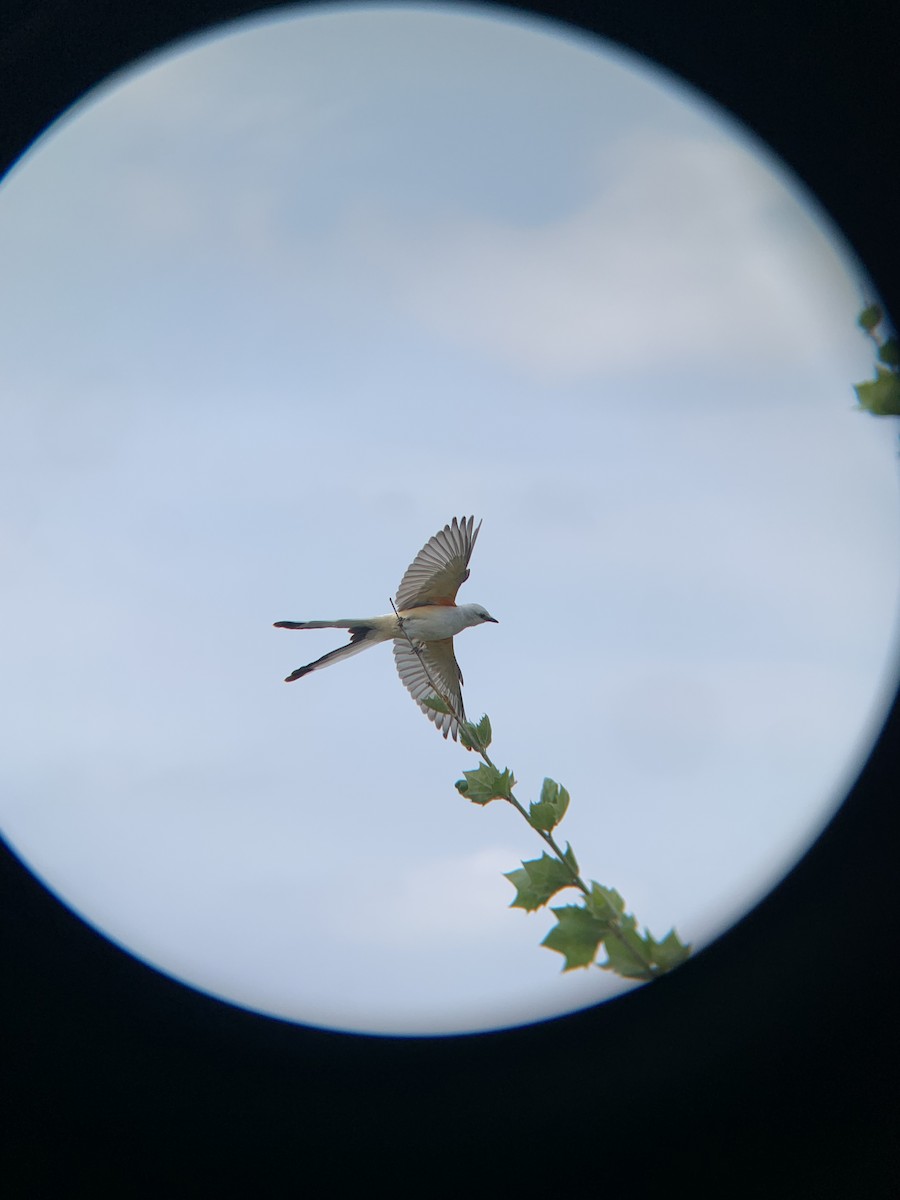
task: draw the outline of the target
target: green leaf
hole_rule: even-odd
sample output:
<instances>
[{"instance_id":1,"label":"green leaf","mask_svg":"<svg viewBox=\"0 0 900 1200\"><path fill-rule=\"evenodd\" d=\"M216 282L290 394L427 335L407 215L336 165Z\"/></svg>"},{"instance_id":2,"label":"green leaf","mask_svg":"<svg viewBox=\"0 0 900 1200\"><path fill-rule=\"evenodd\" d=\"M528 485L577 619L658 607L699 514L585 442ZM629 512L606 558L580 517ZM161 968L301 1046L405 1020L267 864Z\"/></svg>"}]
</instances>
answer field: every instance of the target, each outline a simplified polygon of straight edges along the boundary
<instances>
[{"instance_id":1,"label":"green leaf","mask_svg":"<svg viewBox=\"0 0 900 1200\"><path fill-rule=\"evenodd\" d=\"M883 363L891 367L896 368L900 365L900 344L897 339L892 337L888 339L879 347L877 357Z\"/></svg>"},{"instance_id":2,"label":"green leaf","mask_svg":"<svg viewBox=\"0 0 900 1200\"><path fill-rule=\"evenodd\" d=\"M625 909L625 902L621 895L614 889L604 887L592 880L590 894L586 901L587 906L596 918L613 924L617 923L623 916Z\"/></svg>"},{"instance_id":3,"label":"green leaf","mask_svg":"<svg viewBox=\"0 0 900 1200\"><path fill-rule=\"evenodd\" d=\"M568 794L565 789L551 779L545 777L542 786L540 799L540 803L551 804L560 804L560 793L566 797L566 801L563 807L567 807L568 799Z\"/></svg>"},{"instance_id":4,"label":"green leaf","mask_svg":"<svg viewBox=\"0 0 900 1200\"><path fill-rule=\"evenodd\" d=\"M519 907L531 912L545 905L554 894L573 883L571 872L559 860L544 853L540 859L523 862L521 868L505 874L516 889L517 895L509 907Z\"/></svg>"},{"instance_id":5,"label":"green leaf","mask_svg":"<svg viewBox=\"0 0 900 1200\"><path fill-rule=\"evenodd\" d=\"M882 313L880 308L877 304L873 304L866 307L860 314L858 318L858 325L866 331L870 331L877 327L882 319Z\"/></svg>"},{"instance_id":6,"label":"green leaf","mask_svg":"<svg viewBox=\"0 0 900 1200\"><path fill-rule=\"evenodd\" d=\"M900 376L885 367L876 366L876 380L855 385L859 407L877 416L900 416Z\"/></svg>"},{"instance_id":7,"label":"green leaf","mask_svg":"<svg viewBox=\"0 0 900 1200\"><path fill-rule=\"evenodd\" d=\"M491 745L492 733L489 717L485 714L477 724L466 722L460 726L459 734L460 740L466 749L474 749L485 750Z\"/></svg>"},{"instance_id":8,"label":"green leaf","mask_svg":"<svg viewBox=\"0 0 900 1200\"><path fill-rule=\"evenodd\" d=\"M563 856L564 860L569 866L573 875L577 875L579 872L579 866L574 853L569 843L567 843Z\"/></svg>"},{"instance_id":9,"label":"green leaf","mask_svg":"<svg viewBox=\"0 0 900 1200\"><path fill-rule=\"evenodd\" d=\"M482 762L477 768L463 773L465 778L456 782L455 786L459 792L474 803L483 805L496 798L510 799L516 780L509 770L505 768L502 772Z\"/></svg>"},{"instance_id":10,"label":"green leaf","mask_svg":"<svg viewBox=\"0 0 900 1200\"><path fill-rule=\"evenodd\" d=\"M529 821L535 829L549 832L561 822L569 805L570 798L566 789L549 778L544 778L540 801L529 805Z\"/></svg>"},{"instance_id":11,"label":"green leaf","mask_svg":"<svg viewBox=\"0 0 900 1200\"><path fill-rule=\"evenodd\" d=\"M680 965L689 958L692 947L681 942L674 929L660 942L654 944L653 955L654 960L660 972L668 971Z\"/></svg>"},{"instance_id":12,"label":"green leaf","mask_svg":"<svg viewBox=\"0 0 900 1200\"><path fill-rule=\"evenodd\" d=\"M605 947L608 958L605 963L600 964L603 969L611 970L625 978L648 980L654 978L652 949L641 937L634 928L625 928L610 933L605 940Z\"/></svg>"},{"instance_id":13,"label":"green leaf","mask_svg":"<svg viewBox=\"0 0 900 1200\"><path fill-rule=\"evenodd\" d=\"M447 704L441 698L436 695L423 698L422 703L427 707L439 713L451 714L451 710Z\"/></svg>"},{"instance_id":14,"label":"green leaf","mask_svg":"<svg viewBox=\"0 0 900 1200\"><path fill-rule=\"evenodd\" d=\"M678 965L690 955L690 947L683 944L673 929L661 943L657 943L648 931L642 937L637 930L637 921L633 914L626 913L624 898L614 889L605 887L592 880L591 891L586 904L597 920L604 922L610 932L604 941L608 957L603 967L627 978L648 980Z\"/></svg>"},{"instance_id":15,"label":"green leaf","mask_svg":"<svg viewBox=\"0 0 900 1200\"><path fill-rule=\"evenodd\" d=\"M551 909L558 922L542 941L542 945L563 955L565 960L562 971L589 966L595 959L599 945L603 941L607 931L602 922L596 921L587 909L577 904Z\"/></svg>"}]
</instances>

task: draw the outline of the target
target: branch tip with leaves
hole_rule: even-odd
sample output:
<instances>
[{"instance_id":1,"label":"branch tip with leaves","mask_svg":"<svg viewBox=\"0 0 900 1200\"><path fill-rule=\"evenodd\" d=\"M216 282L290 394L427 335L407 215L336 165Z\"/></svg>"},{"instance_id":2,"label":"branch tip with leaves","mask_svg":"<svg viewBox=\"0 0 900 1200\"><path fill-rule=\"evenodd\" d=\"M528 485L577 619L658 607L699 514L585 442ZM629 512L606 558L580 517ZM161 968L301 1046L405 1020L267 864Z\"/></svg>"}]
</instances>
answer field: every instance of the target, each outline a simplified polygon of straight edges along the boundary
<instances>
[{"instance_id":1,"label":"branch tip with leaves","mask_svg":"<svg viewBox=\"0 0 900 1200\"><path fill-rule=\"evenodd\" d=\"M464 719L438 687L423 661L423 669L435 693L423 702L435 711L452 715L457 720L460 743L468 750L477 753L482 760L476 768L465 771L455 786L463 797L482 807L497 799L509 803L544 842L547 848L539 859L524 861L519 868L505 874L517 892L510 905L531 912L546 906L556 894L570 887L581 893L578 902L550 909L557 922L540 944L563 955L563 971L593 965L602 945L607 959L597 965L630 980L650 981L688 959L691 949L672 929L660 943L646 930L640 934L635 917L625 912L625 902L616 890L582 878L576 856L568 842L563 850L552 835L569 808L570 795L564 786L545 777L539 799L525 808L515 796L516 779L509 768L499 769L487 753L492 741L492 726L486 714L475 724ZM401 630L415 649L401 622Z\"/></svg>"},{"instance_id":2,"label":"branch tip with leaves","mask_svg":"<svg viewBox=\"0 0 900 1200\"><path fill-rule=\"evenodd\" d=\"M859 407L875 416L900 416L900 343L895 335L885 332L886 322L881 308L876 304L868 305L860 314L857 323L871 339L876 349L875 379L854 385Z\"/></svg>"}]
</instances>

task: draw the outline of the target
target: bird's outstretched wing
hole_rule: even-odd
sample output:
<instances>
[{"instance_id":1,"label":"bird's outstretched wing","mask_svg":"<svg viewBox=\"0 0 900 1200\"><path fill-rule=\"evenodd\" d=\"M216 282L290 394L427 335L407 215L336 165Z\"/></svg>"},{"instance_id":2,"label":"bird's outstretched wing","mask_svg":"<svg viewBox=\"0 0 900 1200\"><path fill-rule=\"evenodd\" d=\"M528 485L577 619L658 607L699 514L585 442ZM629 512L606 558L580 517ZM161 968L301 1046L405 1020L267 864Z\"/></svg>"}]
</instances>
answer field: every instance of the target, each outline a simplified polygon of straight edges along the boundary
<instances>
[{"instance_id":1,"label":"bird's outstretched wing","mask_svg":"<svg viewBox=\"0 0 900 1200\"><path fill-rule=\"evenodd\" d=\"M435 695L435 685L451 703L459 717L465 720L461 690L463 680L454 652L452 638L421 643L415 650L406 637L394 638L393 649L396 664L401 680L421 709L446 737L450 734L456 741L459 725L455 715L435 711L424 703L425 699Z\"/></svg>"},{"instance_id":2,"label":"bird's outstretched wing","mask_svg":"<svg viewBox=\"0 0 900 1200\"><path fill-rule=\"evenodd\" d=\"M453 605L460 586L469 576L468 565L481 524L474 528L474 517L454 519L424 545L406 571L398 588L395 600L397 610L403 610L427 604Z\"/></svg>"}]
</instances>

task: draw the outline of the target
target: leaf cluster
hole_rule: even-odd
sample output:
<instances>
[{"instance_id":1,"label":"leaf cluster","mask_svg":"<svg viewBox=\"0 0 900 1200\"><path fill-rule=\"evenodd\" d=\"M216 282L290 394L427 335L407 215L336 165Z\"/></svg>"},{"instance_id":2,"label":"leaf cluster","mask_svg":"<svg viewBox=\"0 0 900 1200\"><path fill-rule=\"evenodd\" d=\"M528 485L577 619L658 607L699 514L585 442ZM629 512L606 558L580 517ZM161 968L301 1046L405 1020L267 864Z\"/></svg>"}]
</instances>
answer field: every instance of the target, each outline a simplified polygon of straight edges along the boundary
<instances>
[{"instance_id":1,"label":"leaf cluster","mask_svg":"<svg viewBox=\"0 0 900 1200\"><path fill-rule=\"evenodd\" d=\"M639 932L635 916L625 913L625 902L616 890L591 881L590 889L584 896L582 902L551 908L557 922L540 944L563 955L563 971L591 966L603 945L607 959L600 966L626 978L647 981L679 965L689 957L691 947L682 943L674 929L659 943L647 930ZM521 869L505 874L518 893L510 906L532 911L543 906L558 892L573 885L572 875L577 869L571 847L567 846L564 863L543 854L540 859L524 862Z\"/></svg>"},{"instance_id":2,"label":"leaf cluster","mask_svg":"<svg viewBox=\"0 0 900 1200\"><path fill-rule=\"evenodd\" d=\"M551 909L558 922L541 943L564 956L564 971L589 966L594 960L602 943L607 957L599 966L626 978L647 981L679 965L689 957L692 947L683 943L673 928L662 941L657 941L647 929L639 933L635 916L625 913L625 902L618 892L592 881L591 890L583 905L569 905Z\"/></svg>"},{"instance_id":3,"label":"leaf cluster","mask_svg":"<svg viewBox=\"0 0 900 1200\"><path fill-rule=\"evenodd\" d=\"M510 906L532 912L546 906L553 897L568 887L581 892L580 901L551 909L557 921L541 944L564 957L563 971L594 964L602 945L607 957L599 966L630 979L647 981L679 965L689 957L691 949L673 930L660 942L646 930L640 933L634 916L625 912L625 902L619 893L592 880L589 886L581 879L579 865L570 844L561 850L552 834L565 815L571 799L565 786L545 777L539 799L525 809L514 796L515 776L507 769L500 770L487 758L485 738L490 739L490 724L486 716L478 724L461 727L461 738L479 749L484 761L455 784L458 792L474 803L484 805L497 798L512 803L551 850L505 874L517 892Z\"/></svg>"},{"instance_id":4,"label":"leaf cluster","mask_svg":"<svg viewBox=\"0 0 900 1200\"><path fill-rule=\"evenodd\" d=\"M864 309L857 320L859 325L875 342L877 360L874 379L854 385L859 408L877 416L900 416L900 343L895 336L883 336L880 329L884 322L884 315L879 306L873 304Z\"/></svg>"}]
</instances>

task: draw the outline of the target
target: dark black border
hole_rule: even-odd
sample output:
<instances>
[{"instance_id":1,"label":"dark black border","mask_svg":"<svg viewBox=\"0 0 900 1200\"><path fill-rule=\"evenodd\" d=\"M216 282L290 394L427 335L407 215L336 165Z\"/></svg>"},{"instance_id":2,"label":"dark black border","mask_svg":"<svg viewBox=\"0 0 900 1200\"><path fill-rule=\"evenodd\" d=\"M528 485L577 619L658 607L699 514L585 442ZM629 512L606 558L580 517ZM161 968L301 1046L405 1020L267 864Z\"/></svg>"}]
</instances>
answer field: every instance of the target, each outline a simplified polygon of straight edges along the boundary
<instances>
[{"instance_id":1,"label":"dark black border","mask_svg":"<svg viewBox=\"0 0 900 1200\"><path fill-rule=\"evenodd\" d=\"M900 711L895 703L885 731L840 814L792 875L740 925L676 974L604 1007L539 1026L477 1037L407 1040L340 1036L254 1016L183 988L114 948L57 902L5 850L0 859L3 984L3 1178L14 1195L257 1195L338 1192L365 1186L424 1197L452 1190L561 1194L573 1187L606 1196L644 1195L668 1185L696 1196L888 1197L900 1194L898 1064L898 826ZM893 313L898 311L896 116L900 111L900 14L895 3L721 3L675 0L545 3L529 8L581 25L648 55L693 83L740 117L790 163L845 232ZM0 170L11 162L55 116L101 78L150 50L206 25L270 6L236 1L14 0L0 24Z\"/></svg>"}]
</instances>

